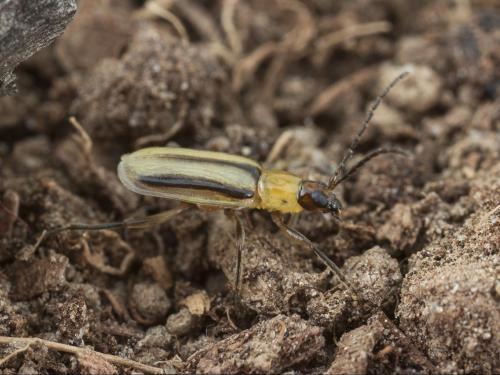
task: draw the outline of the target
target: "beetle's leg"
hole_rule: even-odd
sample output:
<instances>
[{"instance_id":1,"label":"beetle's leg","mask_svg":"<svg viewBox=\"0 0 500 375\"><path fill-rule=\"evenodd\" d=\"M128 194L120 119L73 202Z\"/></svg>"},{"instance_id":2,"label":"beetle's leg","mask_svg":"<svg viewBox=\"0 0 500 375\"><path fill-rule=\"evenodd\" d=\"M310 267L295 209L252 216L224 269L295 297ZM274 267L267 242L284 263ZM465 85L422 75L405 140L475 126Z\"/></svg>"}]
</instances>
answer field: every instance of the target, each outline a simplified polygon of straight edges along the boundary
<instances>
[{"instance_id":1,"label":"beetle's leg","mask_svg":"<svg viewBox=\"0 0 500 375\"><path fill-rule=\"evenodd\" d=\"M245 243L246 237L244 226L242 219L235 213L236 221L237 233L238 241L237 248L238 252L237 256L236 279L236 291L238 294L241 281L241 267L242 255Z\"/></svg>"},{"instance_id":2,"label":"beetle's leg","mask_svg":"<svg viewBox=\"0 0 500 375\"><path fill-rule=\"evenodd\" d=\"M273 222L293 240L300 243L305 244L314 251L314 252L339 278L344 285L348 288L350 288L349 284L346 278L342 272L334 262L313 242L301 233L294 229L288 226L284 223L283 218L281 214L277 212L273 212L271 215Z\"/></svg>"},{"instance_id":3,"label":"beetle's leg","mask_svg":"<svg viewBox=\"0 0 500 375\"><path fill-rule=\"evenodd\" d=\"M237 247L237 253L236 274L236 278L235 289L238 294L239 289L241 282L241 267L242 255L245 243L246 237L243 220L236 212L228 210L227 212L233 217L235 218L236 222Z\"/></svg>"},{"instance_id":4,"label":"beetle's leg","mask_svg":"<svg viewBox=\"0 0 500 375\"><path fill-rule=\"evenodd\" d=\"M48 235L68 230L97 230L117 228L121 227L126 228L131 228L135 229L144 228L154 225L157 225L167 221L189 208L189 206L182 206L167 211L141 218L133 218L124 220L119 222L115 222L96 224L85 224L79 223L69 224L69 225L51 230L46 234Z\"/></svg>"}]
</instances>

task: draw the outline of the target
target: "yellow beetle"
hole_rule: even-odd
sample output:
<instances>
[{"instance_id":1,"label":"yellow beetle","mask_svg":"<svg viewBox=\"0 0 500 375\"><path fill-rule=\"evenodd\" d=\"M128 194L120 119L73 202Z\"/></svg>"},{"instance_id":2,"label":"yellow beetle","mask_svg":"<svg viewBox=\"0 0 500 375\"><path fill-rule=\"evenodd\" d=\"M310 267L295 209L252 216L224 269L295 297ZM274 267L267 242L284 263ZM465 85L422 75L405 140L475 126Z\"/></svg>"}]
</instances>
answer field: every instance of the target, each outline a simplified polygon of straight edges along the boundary
<instances>
[{"instance_id":1,"label":"yellow beetle","mask_svg":"<svg viewBox=\"0 0 500 375\"><path fill-rule=\"evenodd\" d=\"M258 163L250 159L225 153L170 147L154 147L142 149L123 156L118 166L118 175L122 183L129 189L139 194L166 198L180 201L189 204L172 210L143 218L126 220L122 222L93 225L73 224L55 231L70 229L103 229L123 226L135 228L166 221L191 206L210 207L232 210L249 209L261 209L271 212L272 219L288 236L310 247L330 269L336 273L342 281L346 282L342 273L334 263L311 241L299 232L286 225L282 215L298 213L304 210L311 211L329 212L338 218L342 207L334 192L336 186L350 176L371 158L383 153L406 153L396 148L380 148L369 153L350 169L346 170L346 164L352 156L377 107L393 86L409 73L405 72L393 80L372 105L362 126L340 163L336 171L327 184L317 181L308 181L285 171L265 169ZM240 235L238 250L236 288L239 289L241 254L244 244L244 229L240 218L235 214Z\"/></svg>"}]
</instances>

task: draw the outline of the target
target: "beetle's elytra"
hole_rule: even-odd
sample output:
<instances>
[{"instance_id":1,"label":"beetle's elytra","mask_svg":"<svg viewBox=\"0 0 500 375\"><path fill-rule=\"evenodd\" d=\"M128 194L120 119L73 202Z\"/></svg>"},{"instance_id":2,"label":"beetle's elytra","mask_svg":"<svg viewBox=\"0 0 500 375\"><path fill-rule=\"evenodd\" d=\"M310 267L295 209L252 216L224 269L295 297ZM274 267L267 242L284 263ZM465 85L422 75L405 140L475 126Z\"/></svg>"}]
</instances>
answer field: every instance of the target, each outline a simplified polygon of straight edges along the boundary
<instances>
[{"instance_id":1,"label":"beetle's elytra","mask_svg":"<svg viewBox=\"0 0 500 375\"><path fill-rule=\"evenodd\" d=\"M251 159L224 153L167 147L151 147L123 156L118 168L118 176L125 186L136 193L178 200L186 203L223 208L236 209L251 208L283 213L297 213L303 210L330 210L337 215L340 204L333 193L327 194L326 185L305 181L290 173L279 170L267 170Z\"/></svg>"}]
</instances>

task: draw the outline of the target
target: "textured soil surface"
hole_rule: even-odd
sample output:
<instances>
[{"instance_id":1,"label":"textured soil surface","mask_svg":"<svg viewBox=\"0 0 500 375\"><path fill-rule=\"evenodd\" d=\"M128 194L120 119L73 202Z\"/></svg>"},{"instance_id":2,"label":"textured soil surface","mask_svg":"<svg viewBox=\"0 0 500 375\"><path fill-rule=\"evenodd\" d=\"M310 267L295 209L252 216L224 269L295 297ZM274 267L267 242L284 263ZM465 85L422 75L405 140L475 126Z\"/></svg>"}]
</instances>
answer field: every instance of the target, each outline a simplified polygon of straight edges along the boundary
<instances>
[{"instance_id":1,"label":"textured soil surface","mask_svg":"<svg viewBox=\"0 0 500 375\"><path fill-rule=\"evenodd\" d=\"M58 40L16 68L18 95L0 98L0 373L257 373L500 373L500 8L494 0L459 1L189 0L80 0L75 17ZM328 180L359 128L372 101L404 69L412 73L392 90L377 112L351 163L376 147L397 146L411 155L380 155L335 190L343 205L342 222L321 213L303 213L290 219L289 224L309 237L342 268L351 288L339 282L311 252L280 233L267 212L253 210L242 215L246 233L240 291L235 291L236 227L233 217L217 210L187 210L165 224L141 229L61 232L42 237L43 232L72 223L99 223L144 216L179 206L177 202L136 195L122 187L114 171L122 154L151 145L171 145L245 155L271 168L285 169L307 179ZM74 115L81 127L68 121Z\"/></svg>"}]
</instances>

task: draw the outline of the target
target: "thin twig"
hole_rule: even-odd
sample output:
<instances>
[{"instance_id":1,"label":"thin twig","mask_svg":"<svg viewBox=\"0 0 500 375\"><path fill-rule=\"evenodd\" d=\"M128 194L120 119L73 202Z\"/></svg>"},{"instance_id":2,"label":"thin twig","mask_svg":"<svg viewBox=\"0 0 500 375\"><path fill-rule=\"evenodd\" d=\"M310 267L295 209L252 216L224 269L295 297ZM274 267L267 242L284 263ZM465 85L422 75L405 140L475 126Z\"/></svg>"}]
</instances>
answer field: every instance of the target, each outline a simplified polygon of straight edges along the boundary
<instances>
[{"instance_id":1,"label":"thin twig","mask_svg":"<svg viewBox=\"0 0 500 375\"><path fill-rule=\"evenodd\" d=\"M315 21L310 11L306 5L300 1L294 0L276 0L278 6L285 10L293 12L295 16L296 20L294 27L287 33L282 41L282 48L289 53L300 55L307 47L314 37L316 33Z\"/></svg>"},{"instance_id":2,"label":"thin twig","mask_svg":"<svg viewBox=\"0 0 500 375\"><path fill-rule=\"evenodd\" d=\"M15 190L7 189L4 194L3 199L3 203L0 199L0 209L6 213L9 218L6 219L5 226L6 237L9 238L11 237L15 222L18 221L22 224L29 229L29 225L21 218L19 216L20 200L20 196ZM4 223L0 223L1 226ZM4 228L0 228L1 231Z\"/></svg>"},{"instance_id":3,"label":"thin twig","mask_svg":"<svg viewBox=\"0 0 500 375\"><path fill-rule=\"evenodd\" d=\"M164 133L160 133L143 136L138 139L134 144L134 147L137 149L144 147L151 144L166 144L168 140L174 137L184 126L188 113L189 107L188 100L186 97L185 100L180 103L180 108L177 117L177 121L173 124L171 128Z\"/></svg>"},{"instance_id":4,"label":"thin twig","mask_svg":"<svg viewBox=\"0 0 500 375\"><path fill-rule=\"evenodd\" d=\"M269 42L262 44L253 51L243 58L239 60L235 66L233 71L232 86L235 91L241 90L243 86L249 82L254 75L261 63L276 52L279 48L279 44L274 42Z\"/></svg>"},{"instance_id":5,"label":"thin twig","mask_svg":"<svg viewBox=\"0 0 500 375\"><path fill-rule=\"evenodd\" d=\"M276 5L284 11L288 11L294 13L295 19L295 24L293 28L285 34L281 41L277 42L268 42L261 45L238 61L234 68L232 84L234 89L238 91L247 83L248 83L264 60L271 58L271 61L266 71L264 81L264 86L262 90L262 97L271 100L278 84L288 65L302 56L316 33L316 29L313 17L308 8L302 2L295 0L275 0Z\"/></svg>"},{"instance_id":6,"label":"thin twig","mask_svg":"<svg viewBox=\"0 0 500 375\"><path fill-rule=\"evenodd\" d=\"M293 138L294 138L295 134L294 130L287 130L280 135L273 145L264 164L268 166L272 165L281 155L285 148L289 145Z\"/></svg>"},{"instance_id":7,"label":"thin twig","mask_svg":"<svg viewBox=\"0 0 500 375\"><path fill-rule=\"evenodd\" d=\"M300 58L314 37L316 30L313 16L305 4L296 0L276 0L277 5L284 10L294 13L295 19L295 26L287 33L279 44L279 47L266 72L262 92L262 97L271 102L274 97L276 89L284 74L288 65L292 62Z\"/></svg>"},{"instance_id":8,"label":"thin twig","mask_svg":"<svg viewBox=\"0 0 500 375\"><path fill-rule=\"evenodd\" d=\"M322 65L327 59L334 47L346 41L366 36L377 34L391 32L392 26L388 21L379 21L377 22L373 22L362 24L353 25L327 34L319 38L315 44L314 48L318 54L315 59L315 61L318 65Z\"/></svg>"},{"instance_id":9,"label":"thin twig","mask_svg":"<svg viewBox=\"0 0 500 375\"><path fill-rule=\"evenodd\" d=\"M89 164L93 165L92 156L92 151L93 143L90 137L86 131L85 131L81 125L76 119L73 115L69 119L70 124L77 130L81 138L80 142L82 146L84 153L85 158L86 158L89 163Z\"/></svg>"},{"instance_id":10,"label":"thin twig","mask_svg":"<svg viewBox=\"0 0 500 375\"><path fill-rule=\"evenodd\" d=\"M110 303L113 310L118 317L128 322L132 319L125 305L121 299L113 294L110 290L104 289L100 290Z\"/></svg>"},{"instance_id":11,"label":"thin twig","mask_svg":"<svg viewBox=\"0 0 500 375\"><path fill-rule=\"evenodd\" d=\"M176 31L184 45L189 45L189 36L187 30L177 16L157 3L157 1L153 0L151 1L147 1L144 8L152 14L161 18L169 22Z\"/></svg>"},{"instance_id":12,"label":"thin twig","mask_svg":"<svg viewBox=\"0 0 500 375\"><path fill-rule=\"evenodd\" d=\"M83 348L60 343L38 338L27 337L29 338L0 336L0 344L9 345L24 344L24 347L10 354L0 361L0 365L1 365L15 354L19 354L21 349L26 350L32 345L38 343L43 345L52 350L78 355L94 355L100 357L106 361L110 362L110 363L135 369L152 374L165 374L164 370L161 368L148 365L128 359L113 355L101 353L87 348Z\"/></svg>"},{"instance_id":13,"label":"thin twig","mask_svg":"<svg viewBox=\"0 0 500 375\"><path fill-rule=\"evenodd\" d=\"M22 347L13 351L13 352L4 357L5 358L0 359L0 367L7 363L9 360L24 352L29 349L32 344L33 343L27 343Z\"/></svg>"},{"instance_id":14,"label":"thin twig","mask_svg":"<svg viewBox=\"0 0 500 375\"><path fill-rule=\"evenodd\" d=\"M173 10L182 17L189 21L193 29L195 29L203 40L207 40L213 42L223 45L223 39L219 29L213 18L203 6L200 2L188 0L176 0L172 2Z\"/></svg>"},{"instance_id":15,"label":"thin twig","mask_svg":"<svg viewBox=\"0 0 500 375\"><path fill-rule=\"evenodd\" d=\"M310 106L308 112L312 116L316 116L328 108L334 102L337 97L346 92L351 91L356 87L364 84L374 77L379 68L378 64L377 66L370 66L357 71L341 80L334 83L319 94Z\"/></svg>"},{"instance_id":16,"label":"thin twig","mask_svg":"<svg viewBox=\"0 0 500 375\"><path fill-rule=\"evenodd\" d=\"M234 22L234 17L237 4L239 0L224 0L222 5L221 18L221 25L226 35L228 43L230 47L234 54L238 56L242 53L243 49L240 35L236 26Z\"/></svg>"},{"instance_id":17,"label":"thin twig","mask_svg":"<svg viewBox=\"0 0 500 375\"><path fill-rule=\"evenodd\" d=\"M362 24L353 25L331 33L325 35L318 39L315 46L318 50L330 49L336 45L343 42L363 36L391 32L392 26L388 21L379 21L377 22L373 22Z\"/></svg>"},{"instance_id":18,"label":"thin twig","mask_svg":"<svg viewBox=\"0 0 500 375\"><path fill-rule=\"evenodd\" d=\"M81 239L81 243L85 260L92 266L102 272L108 274L118 276L122 276L127 272L135 257L135 253L128 243L122 240L119 235L115 232L108 230L102 230L101 232L104 236L111 237L113 241L117 242L119 247L121 247L126 250L126 254L118 268L105 264L104 263L101 258L91 253L90 247L84 235Z\"/></svg>"},{"instance_id":19,"label":"thin twig","mask_svg":"<svg viewBox=\"0 0 500 375\"><path fill-rule=\"evenodd\" d=\"M16 259L21 260L25 260L25 261L31 258L31 257L36 251L45 239L48 233L48 231L44 229L33 246L29 245L26 246L22 251L17 254L16 255Z\"/></svg>"}]
</instances>

